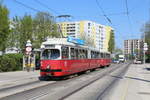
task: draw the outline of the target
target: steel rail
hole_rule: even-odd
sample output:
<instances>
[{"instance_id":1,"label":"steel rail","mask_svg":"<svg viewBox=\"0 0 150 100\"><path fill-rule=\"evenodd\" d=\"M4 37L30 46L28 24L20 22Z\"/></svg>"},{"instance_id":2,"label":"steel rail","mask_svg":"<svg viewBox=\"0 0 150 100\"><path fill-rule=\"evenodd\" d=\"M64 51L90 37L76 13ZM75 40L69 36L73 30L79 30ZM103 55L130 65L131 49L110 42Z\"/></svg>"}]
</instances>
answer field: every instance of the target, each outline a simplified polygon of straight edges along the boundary
<instances>
[{"instance_id":1,"label":"steel rail","mask_svg":"<svg viewBox=\"0 0 150 100\"><path fill-rule=\"evenodd\" d=\"M101 77L98 77L84 85L77 89L73 91L58 99L59 100L63 100L76 93L86 87L100 79L104 77L110 73L114 72L115 70L119 68L119 69L122 68L118 66L114 68L109 71L108 72L101 75L99 76ZM126 66L127 66L127 65L126 64Z\"/></svg>"}]
</instances>

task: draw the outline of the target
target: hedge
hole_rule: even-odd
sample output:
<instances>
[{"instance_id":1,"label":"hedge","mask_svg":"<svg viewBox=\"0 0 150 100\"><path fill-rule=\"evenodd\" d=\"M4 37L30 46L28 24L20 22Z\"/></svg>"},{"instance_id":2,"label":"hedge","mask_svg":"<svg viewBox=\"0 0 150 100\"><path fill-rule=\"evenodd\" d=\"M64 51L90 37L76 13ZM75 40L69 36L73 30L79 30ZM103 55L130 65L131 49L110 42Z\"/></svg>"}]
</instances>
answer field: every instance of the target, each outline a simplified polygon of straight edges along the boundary
<instances>
[{"instance_id":1,"label":"hedge","mask_svg":"<svg viewBox=\"0 0 150 100\"><path fill-rule=\"evenodd\" d=\"M23 54L5 54L1 56L0 57L0 72L2 72L15 71L22 70L22 64L23 60L22 62L23 56Z\"/></svg>"}]
</instances>

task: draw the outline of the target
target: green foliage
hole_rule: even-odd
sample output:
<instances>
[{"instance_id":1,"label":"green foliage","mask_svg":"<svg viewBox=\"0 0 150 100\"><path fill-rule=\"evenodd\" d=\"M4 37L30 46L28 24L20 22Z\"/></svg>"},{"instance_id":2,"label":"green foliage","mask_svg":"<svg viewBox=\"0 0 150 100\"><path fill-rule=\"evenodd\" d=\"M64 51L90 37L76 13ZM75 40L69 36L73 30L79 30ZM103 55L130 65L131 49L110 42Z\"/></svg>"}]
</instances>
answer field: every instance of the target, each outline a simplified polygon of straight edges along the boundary
<instances>
[{"instance_id":1,"label":"green foliage","mask_svg":"<svg viewBox=\"0 0 150 100\"><path fill-rule=\"evenodd\" d=\"M110 40L109 40L108 45L109 47L108 46L108 51L112 53L114 51L115 45L115 44L114 31L112 30L110 34Z\"/></svg>"},{"instance_id":2,"label":"green foliage","mask_svg":"<svg viewBox=\"0 0 150 100\"><path fill-rule=\"evenodd\" d=\"M150 21L149 21L142 27L144 27L142 31L143 31L143 37L142 35L143 39L145 34L145 41L148 45L148 50L146 54L146 60L150 61Z\"/></svg>"},{"instance_id":3,"label":"green foliage","mask_svg":"<svg viewBox=\"0 0 150 100\"><path fill-rule=\"evenodd\" d=\"M29 40L34 41L32 40L33 38L33 20L31 16L29 15L25 15L20 21L20 39L19 37L20 41L19 39L20 44L20 48L24 48L27 40Z\"/></svg>"},{"instance_id":4,"label":"green foliage","mask_svg":"<svg viewBox=\"0 0 150 100\"><path fill-rule=\"evenodd\" d=\"M42 12L38 12L36 15L36 17L34 19L34 35L35 37L33 46L37 48L39 48L41 44L41 43L45 41L47 37L60 37L60 34L58 33L58 29L56 24L55 23L53 19L53 15L52 17L49 13Z\"/></svg>"},{"instance_id":5,"label":"green foliage","mask_svg":"<svg viewBox=\"0 0 150 100\"><path fill-rule=\"evenodd\" d=\"M20 26L19 22L20 20L16 15L11 22L10 20L10 27L11 25L10 31L11 31L7 40L7 47L12 48L10 47L15 47L20 48L20 44L19 39L20 41L19 37L20 39L20 29L19 24Z\"/></svg>"},{"instance_id":6,"label":"green foliage","mask_svg":"<svg viewBox=\"0 0 150 100\"><path fill-rule=\"evenodd\" d=\"M145 34L145 41L148 45L149 49L150 52L150 22L147 22L145 26L145 32L144 30Z\"/></svg>"},{"instance_id":7,"label":"green foliage","mask_svg":"<svg viewBox=\"0 0 150 100\"><path fill-rule=\"evenodd\" d=\"M129 54L130 55L125 55L125 58L129 60L131 60L135 59L133 55Z\"/></svg>"},{"instance_id":8,"label":"green foliage","mask_svg":"<svg viewBox=\"0 0 150 100\"><path fill-rule=\"evenodd\" d=\"M7 8L1 4L0 5L0 51L4 51L6 47L7 38L8 38L10 32L9 27L9 20L8 16L9 12Z\"/></svg>"},{"instance_id":9,"label":"green foliage","mask_svg":"<svg viewBox=\"0 0 150 100\"><path fill-rule=\"evenodd\" d=\"M0 72L15 71L23 69L22 68L22 61L23 55L21 54L6 54L1 56L0 57Z\"/></svg>"},{"instance_id":10,"label":"green foliage","mask_svg":"<svg viewBox=\"0 0 150 100\"><path fill-rule=\"evenodd\" d=\"M114 51L116 54L123 54L123 51L119 48L115 48Z\"/></svg>"},{"instance_id":11,"label":"green foliage","mask_svg":"<svg viewBox=\"0 0 150 100\"><path fill-rule=\"evenodd\" d=\"M9 42L8 44L13 44L10 46L13 46L21 48L22 50L26 47L25 46L27 40L31 40L32 44L33 44L33 48L39 48L42 42L46 40L48 36L49 37L60 37L60 34L58 32L57 26L55 22L53 21L53 17L48 13L42 12L38 12L34 18L33 19L30 15L26 15L22 18L14 17L13 20L13 24L14 28L12 28L12 29Z\"/></svg>"},{"instance_id":12,"label":"green foliage","mask_svg":"<svg viewBox=\"0 0 150 100\"><path fill-rule=\"evenodd\" d=\"M119 55L124 53L123 52L120 48L115 48L114 52L115 56L115 59L119 59Z\"/></svg>"}]
</instances>

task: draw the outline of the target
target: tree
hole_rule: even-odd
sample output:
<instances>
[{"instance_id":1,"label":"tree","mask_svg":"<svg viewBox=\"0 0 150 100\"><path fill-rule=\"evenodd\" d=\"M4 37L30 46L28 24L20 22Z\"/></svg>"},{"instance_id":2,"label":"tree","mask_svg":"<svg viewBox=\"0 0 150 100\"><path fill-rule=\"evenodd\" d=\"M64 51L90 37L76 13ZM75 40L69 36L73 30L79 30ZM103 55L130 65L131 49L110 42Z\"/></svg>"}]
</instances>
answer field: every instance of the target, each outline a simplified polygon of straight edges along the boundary
<instances>
[{"instance_id":1,"label":"tree","mask_svg":"<svg viewBox=\"0 0 150 100\"><path fill-rule=\"evenodd\" d=\"M150 62L150 21L149 21L143 26L142 30L143 34L142 35L143 40L145 36L145 42L147 43L148 47L148 51L146 53L146 57L147 59L146 60Z\"/></svg>"},{"instance_id":2,"label":"tree","mask_svg":"<svg viewBox=\"0 0 150 100\"><path fill-rule=\"evenodd\" d=\"M123 50L119 48L116 47L114 50L115 54L123 54Z\"/></svg>"},{"instance_id":3,"label":"tree","mask_svg":"<svg viewBox=\"0 0 150 100\"><path fill-rule=\"evenodd\" d=\"M26 45L27 40L31 40L33 43L33 20L31 16L29 15L25 15L21 20L20 18L19 27L18 25L19 36L20 48L23 50L25 47L25 43Z\"/></svg>"},{"instance_id":4,"label":"tree","mask_svg":"<svg viewBox=\"0 0 150 100\"><path fill-rule=\"evenodd\" d=\"M112 30L111 29L110 38L110 39L108 43L108 50L109 52L113 53L115 46L114 31Z\"/></svg>"},{"instance_id":5,"label":"tree","mask_svg":"<svg viewBox=\"0 0 150 100\"><path fill-rule=\"evenodd\" d=\"M60 35L58 31L58 28L55 22L54 21L53 16L52 16L48 13L43 12L38 12L36 15L35 19L34 17L34 45L33 43L34 47L39 48L42 42L44 41L49 37L60 37Z\"/></svg>"},{"instance_id":6,"label":"tree","mask_svg":"<svg viewBox=\"0 0 150 100\"><path fill-rule=\"evenodd\" d=\"M145 24L145 29L143 34L145 35L145 41L148 44L148 46L150 46L150 22L148 22ZM149 48L150 49L150 47ZM145 33L145 34L144 33Z\"/></svg>"},{"instance_id":7,"label":"tree","mask_svg":"<svg viewBox=\"0 0 150 100\"><path fill-rule=\"evenodd\" d=\"M16 16L15 16L11 22L13 22L10 24L14 27L11 28L11 35L10 33L8 43L9 47L16 47L21 49L22 51L25 47L25 43L26 45L27 40L31 40L32 44L33 44L33 48L39 48L42 42L46 40L49 37L60 37L60 32L59 34L57 25L54 21L52 15L51 17L49 13L42 12L38 12L40 13L37 13L35 17L33 18L29 15L25 15L21 18L20 18Z\"/></svg>"},{"instance_id":8,"label":"tree","mask_svg":"<svg viewBox=\"0 0 150 100\"><path fill-rule=\"evenodd\" d=\"M9 13L8 9L0 3L0 51L4 51L6 47L7 38L8 38L10 32L9 25L9 16L8 18Z\"/></svg>"},{"instance_id":9,"label":"tree","mask_svg":"<svg viewBox=\"0 0 150 100\"><path fill-rule=\"evenodd\" d=\"M86 33L81 33L79 37L81 39L85 41L85 45L87 45L93 47L94 45L94 41L91 37L86 35Z\"/></svg>"},{"instance_id":10,"label":"tree","mask_svg":"<svg viewBox=\"0 0 150 100\"><path fill-rule=\"evenodd\" d=\"M20 21L18 17L16 15L13 19L13 20L10 21L10 33L7 40L7 47L11 47L9 48L14 47L20 48L20 44L19 40L20 36L19 38L20 33L20 29L17 28L21 28L18 26L20 26L20 22L18 21Z\"/></svg>"}]
</instances>

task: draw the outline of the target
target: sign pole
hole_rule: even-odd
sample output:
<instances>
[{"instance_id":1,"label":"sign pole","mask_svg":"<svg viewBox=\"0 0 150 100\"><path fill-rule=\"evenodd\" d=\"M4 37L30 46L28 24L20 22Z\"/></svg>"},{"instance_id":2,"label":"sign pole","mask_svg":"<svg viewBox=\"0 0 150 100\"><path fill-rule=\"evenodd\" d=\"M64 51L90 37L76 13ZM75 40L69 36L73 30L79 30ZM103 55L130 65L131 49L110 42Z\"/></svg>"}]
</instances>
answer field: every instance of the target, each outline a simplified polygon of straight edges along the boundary
<instances>
[{"instance_id":1,"label":"sign pole","mask_svg":"<svg viewBox=\"0 0 150 100\"><path fill-rule=\"evenodd\" d=\"M144 47L143 50L144 48L143 53L144 53L143 64L145 64L145 53L148 49L147 43L144 43Z\"/></svg>"}]
</instances>

